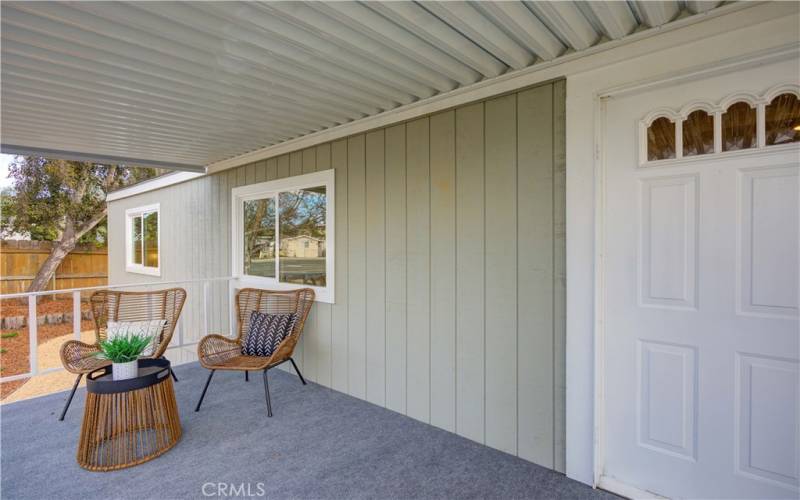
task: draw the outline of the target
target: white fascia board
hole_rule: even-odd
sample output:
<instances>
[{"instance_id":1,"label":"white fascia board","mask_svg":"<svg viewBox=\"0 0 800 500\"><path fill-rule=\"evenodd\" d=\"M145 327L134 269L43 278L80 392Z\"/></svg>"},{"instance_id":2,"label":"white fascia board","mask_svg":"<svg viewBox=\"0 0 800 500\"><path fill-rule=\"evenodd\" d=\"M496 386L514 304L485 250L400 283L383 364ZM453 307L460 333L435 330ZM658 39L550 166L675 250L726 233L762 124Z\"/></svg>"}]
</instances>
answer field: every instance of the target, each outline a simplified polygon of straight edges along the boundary
<instances>
[{"instance_id":1,"label":"white fascia board","mask_svg":"<svg viewBox=\"0 0 800 500\"><path fill-rule=\"evenodd\" d=\"M130 186L108 193L106 197L106 202L114 201L162 188L202 177L207 174L200 172L174 172L140 182Z\"/></svg>"}]
</instances>

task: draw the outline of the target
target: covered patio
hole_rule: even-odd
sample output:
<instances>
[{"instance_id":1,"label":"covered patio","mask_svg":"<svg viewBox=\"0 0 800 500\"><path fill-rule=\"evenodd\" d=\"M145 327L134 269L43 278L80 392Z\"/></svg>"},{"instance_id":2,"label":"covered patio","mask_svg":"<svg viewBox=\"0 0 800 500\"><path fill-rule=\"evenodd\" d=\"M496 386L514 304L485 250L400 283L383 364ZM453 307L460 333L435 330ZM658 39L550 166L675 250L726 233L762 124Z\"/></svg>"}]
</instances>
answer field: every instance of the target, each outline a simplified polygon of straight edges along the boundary
<instances>
[{"instance_id":1,"label":"covered patio","mask_svg":"<svg viewBox=\"0 0 800 500\"><path fill-rule=\"evenodd\" d=\"M80 389L64 422L56 420L67 393L55 394L0 407L2 459L2 490L4 498L25 499L60 498L69 499L247 497L288 498L541 498L608 499L616 497L524 460L366 402L313 383L303 386L295 375L279 370L270 373L275 415L267 419L260 376L246 382L241 373L218 373L199 413L193 411L207 372L195 363L178 366L176 392L184 432L181 441L168 454L134 468L101 474L81 470L74 459L86 390Z\"/></svg>"}]
</instances>

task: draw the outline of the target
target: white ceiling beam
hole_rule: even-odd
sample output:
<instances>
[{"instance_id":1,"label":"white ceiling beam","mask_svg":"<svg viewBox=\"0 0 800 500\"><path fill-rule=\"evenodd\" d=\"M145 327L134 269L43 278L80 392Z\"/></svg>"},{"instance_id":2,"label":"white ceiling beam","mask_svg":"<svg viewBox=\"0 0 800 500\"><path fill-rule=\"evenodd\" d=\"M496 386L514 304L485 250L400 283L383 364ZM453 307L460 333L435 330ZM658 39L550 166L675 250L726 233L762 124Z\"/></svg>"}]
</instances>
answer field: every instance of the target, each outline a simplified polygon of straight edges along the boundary
<instances>
[{"instance_id":1,"label":"white ceiling beam","mask_svg":"<svg viewBox=\"0 0 800 500\"><path fill-rule=\"evenodd\" d=\"M31 70L19 73L13 65L8 64L3 67L2 81L4 85L16 85L20 88L31 89L46 93L54 92L58 95L70 94L87 99L97 99L97 103L107 103L147 114L150 118L173 125L183 126L190 131L217 130L224 134L227 129L232 128L237 136L249 134L263 126L265 118L289 120L308 129L320 129L334 126L334 122L322 123L309 121L280 112L262 115L260 121L254 121L231 114L220 113L190 102L183 105L154 95L144 95L116 90L95 82L81 82L59 75L57 79L48 79L41 74Z\"/></svg>"},{"instance_id":2,"label":"white ceiling beam","mask_svg":"<svg viewBox=\"0 0 800 500\"><path fill-rule=\"evenodd\" d=\"M489 19L484 16L469 3L464 1L440 2L425 1L420 4L435 15L460 31L477 44L512 68L519 69L526 67L533 63L535 59L532 53L520 45L499 28Z\"/></svg>"},{"instance_id":3,"label":"white ceiling beam","mask_svg":"<svg viewBox=\"0 0 800 500\"><path fill-rule=\"evenodd\" d=\"M443 47L456 58L487 77L497 76L505 72L507 66L441 20L414 2L397 1L399 2L371 2L369 7L386 16L435 46Z\"/></svg>"},{"instance_id":4,"label":"white ceiling beam","mask_svg":"<svg viewBox=\"0 0 800 500\"><path fill-rule=\"evenodd\" d=\"M566 47L532 12L519 2L503 1L496 2L477 2L473 5L486 15L492 18L496 24L504 26L522 46L528 47L537 57L543 60L551 60L563 53Z\"/></svg>"},{"instance_id":5,"label":"white ceiling beam","mask_svg":"<svg viewBox=\"0 0 800 500\"><path fill-rule=\"evenodd\" d=\"M723 1L709 0L688 0L685 2L687 8L691 13L696 14L706 12L715 8L720 5Z\"/></svg>"},{"instance_id":6,"label":"white ceiling beam","mask_svg":"<svg viewBox=\"0 0 800 500\"><path fill-rule=\"evenodd\" d=\"M80 49L81 57L69 55L70 46L58 39L42 34L10 29L4 25L3 30L4 41L2 51L18 54L23 57L32 57L51 64L106 68L99 73L111 74L132 73L142 80L149 83L160 81L171 87L180 86L199 87L217 94L227 95L238 99L264 103L277 102L288 104L297 112L310 116L325 117L339 123L349 121L364 114L344 111L340 108L321 103L311 103L306 100L298 100L297 95L286 91L276 91L261 88L257 93L248 88L239 88L235 81L230 82L209 80L200 75L196 76L174 71L168 67L162 67L130 59L107 52L85 47Z\"/></svg>"},{"instance_id":7,"label":"white ceiling beam","mask_svg":"<svg viewBox=\"0 0 800 500\"><path fill-rule=\"evenodd\" d=\"M671 0L665 1L661 0L655 1L637 1L632 2L632 6L637 13L644 24L650 27L656 27L661 26L671 21L677 17L680 11L680 6L678 1Z\"/></svg>"},{"instance_id":8,"label":"white ceiling beam","mask_svg":"<svg viewBox=\"0 0 800 500\"><path fill-rule=\"evenodd\" d=\"M358 54L345 51L335 44L330 43L319 31L304 29L292 23L288 23L271 13L255 8L253 4L243 3L223 2L219 4L215 2L199 2L191 6L227 19L231 19L231 23L224 28L235 34L242 27L258 30L276 35L299 46L312 50L331 63L340 65L355 74L359 74L405 92L416 98L428 97L435 93L434 89L398 71L376 63L371 59ZM142 7L150 7L149 3L141 2Z\"/></svg>"},{"instance_id":9,"label":"white ceiling beam","mask_svg":"<svg viewBox=\"0 0 800 500\"><path fill-rule=\"evenodd\" d=\"M92 61L60 55L54 58L47 58L45 50L7 41L3 45L2 60L4 68L8 66L17 67L29 75L44 74L55 80L59 79L63 76L70 77L82 85L93 82L129 91L141 91L144 95L165 96L183 102L179 105L200 106L210 106L213 110L218 105L236 113L232 118L247 124L249 116L256 124L275 113L284 113L301 123L321 123L330 119L328 115L296 109L290 103L276 101L266 104L260 101L213 92L205 88L197 88L190 85L174 85L171 81L153 77L147 78L137 73L123 69L108 66Z\"/></svg>"},{"instance_id":10,"label":"white ceiling beam","mask_svg":"<svg viewBox=\"0 0 800 500\"><path fill-rule=\"evenodd\" d=\"M159 161L147 159L139 159L127 157L110 156L106 156L89 153L84 153L72 151L63 151L47 150L39 148L33 148L22 146L18 146L11 144L1 144L0 149L4 154L26 155L30 155L59 158L68 160L83 161L87 161L102 164L123 164L149 167L164 168L172 170L183 170L193 172L205 172L205 166L196 164L185 164Z\"/></svg>"},{"instance_id":11,"label":"white ceiling beam","mask_svg":"<svg viewBox=\"0 0 800 500\"><path fill-rule=\"evenodd\" d=\"M593 15L604 33L608 38L614 40L619 39L633 32L636 28L638 24L633 13L626 2L620 1L593 1L580 4Z\"/></svg>"},{"instance_id":12,"label":"white ceiling beam","mask_svg":"<svg viewBox=\"0 0 800 500\"><path fill-rule=\"evenodd\" d=\"M374 83L370 84L337 66L328 63L306 64L301 62L310 58L309 54L294 46L266 39L243 29L236 32L236 38L226 36L218 29L225 21L202 12L182 7L183 16L176 19L172 17L174 11L165 9L163 2L156 5L161 7L160 16L119 2L80 2L73 4L77 16L95 16L102 21L91 25L100 24L104 32L117 33L117 25L124 24L166 40L172 44L187 45L203 49L209 53L205 61L213 60L232 65L239 61L248 65L251 71L262 74L267 67L270 74L299 82L303 85L323 88L384 109L390 109L397 106L401 99L410 100L409 96L387 86ZM187 22L187 18L194 21L191 29L178 21ZM246 42L243 38L258 39L258 45Z\"/></svg>"},{"instance_id":13,"label":"white ceiling beam","mask_svg":"<svg viewBox=\"0 0 800 500\"><path fill-rule=\"evenodd\" d=\"M559 38L563 40L574 50L583 50L593 45L597 42L599 35L573 2L529 2L524 2Z\"/></svg>"},{"instance_id":14,"label":"white ceiling beam","mask_svg":"<svg viewBox=\"0 0 800 500\"><path fill-rule=\"evenodd\" d=\"M264 78L258 78L247 74L243 66L240 71L231 72L209 64L210 57L203 63L195 62L179 56L185 55L179 46L174 47L173 54L168 54L145 47L135 45L13 9L6 9L3 16L4 37L40 46L48 40L59 40L47 47L52 50L65 50L64 43L78 45L82 54L96 54L95 57L108 59L110 54L116 55L116 60L130 64L135 64L150 71L162 72L167 68L171 71L241 87L254 94L267 92L289 98L302 96L312 104L323 107L333 112L340 112L351 118L356 114L366 115L377 113L380 109L340 96L334 99L324 91L281 82L265 73Z\"/></svg>"},{"instance_id":15,"label":"white ceiling beam","mask_svg":"<svg viewBox=\"0 0 800 500\"><path fill-rule=\"evenodd\" d=\"M234 145L244 145L259 141L268 135L278 135L291 138L311 130L303 127L292 127L289 123L283 126L273 124L258 131L237 128L219 124L215 129L209 121L203 122L165 123L162 119L148 117L148 113L137 110L120 110L110 106L100 108L76 101L72 102L43 97L10 85L6 89L4 81L4 95L14 100L4 104L3 111L9 111L17 107L23 112L27 109L33 111L37 110L54 120L63 120L65 126L90 120L97 122L98 126L125 129L135 128L162 134L167 138L179 141L191 141L202 135L214 136L219 141Z\"/></svg>"},{"instance_id":16,"label":"white ceiling beam","mask_svg":"<svg viewBox=\"0 0 800 500\"><path fill-rule=\"evenodd\" d=\"M364 4L356 2L318 2L313 4L315 9L320 10L370 37L377 40L410 58L424 63L427 67L436 69L445 73L452 79L463 85L473 83L482 78L481 74L439 49L382 16Z\"/></svg>"},{"instance_id":17,"label":"white ceiling beam","mask_svg":"<svg viewBox=\"0 0 800 500\"><path fill-rule=\"evenodd\" d=\"M407 75L441 92L451 90L456 87L456 82L429 68L400 52L384 45L377 40L367 36L352 28L331 18L301 2L273 2L266 5L270 12L276 13L285 19L289 19L300 25L304 25L327 34L330 41L353 53L360 53L364 56L371 58L378 64L386 66L390 69L399 69Z\"/></svg>"}]
</instances>

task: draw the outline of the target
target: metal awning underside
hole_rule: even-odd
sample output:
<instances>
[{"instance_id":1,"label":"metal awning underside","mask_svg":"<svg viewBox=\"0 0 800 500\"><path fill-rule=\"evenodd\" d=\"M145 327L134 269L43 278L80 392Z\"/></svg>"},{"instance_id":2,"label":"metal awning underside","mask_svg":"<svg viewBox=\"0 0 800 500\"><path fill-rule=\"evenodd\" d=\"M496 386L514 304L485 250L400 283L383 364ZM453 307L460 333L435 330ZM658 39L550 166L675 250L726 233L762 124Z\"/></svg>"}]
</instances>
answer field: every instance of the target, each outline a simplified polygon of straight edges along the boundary
<instances>
[{"instance_id":1,"label":"metal awning underside","mask_svg":"<svg viewBox=\"0 0 800 500\"><path fill-rule=\"evenodd\" d=\"M722 2L671 1L585 2L288 2L265 3L161 2L17 2L2 2L2 140L4 152L52 151L77 157L126 160L131 163L169 165L189 170L387 110L545 61L681 17L711 10Z\"/></svg>"}]
</instances>

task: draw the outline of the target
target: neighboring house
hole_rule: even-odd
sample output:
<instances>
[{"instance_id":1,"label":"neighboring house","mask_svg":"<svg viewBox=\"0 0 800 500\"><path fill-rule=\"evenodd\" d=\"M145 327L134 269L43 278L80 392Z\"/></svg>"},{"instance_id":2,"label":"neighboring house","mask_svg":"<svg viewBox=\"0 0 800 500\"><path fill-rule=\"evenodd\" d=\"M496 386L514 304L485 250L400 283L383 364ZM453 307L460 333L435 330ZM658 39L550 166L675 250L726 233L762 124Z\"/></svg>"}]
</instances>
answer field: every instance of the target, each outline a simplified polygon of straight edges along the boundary
<instances>
[{"instance_id":1,"label":"neighboring house","mask_svg":"<svg viewBox=\"0 0 800 500\"><path fill-rule=\"evenodd\" d=\"M283 238L281 241L281 256L301 258L317 258L324 257L325 253L325 241L320 239L305 235Z\"/></svg>"},{"instance_id":2,"label":"neighboring house","mask_svg":"<svg viewBox=\"0 0 800 500\"><path fill-rule=\"evenodd\" d=\"M288 90L263 84L258 69L225 79L230 64L183 51L175 69L119 63L155 88L179 80L169 92L141 92L130 99L160 110L162 99L172 106L163 130L123 128L96 144L89 125L81 123L81 147L119 156L150 154L185 169L108 195L109 273L112 284L235 277L234 287L297 288L305 275L323 276L315 287L317 301L296 353L301 370L313 381L595 485L630 496L786 498L796 496L800 483L800 375L799 304L800 4L730 2L445 2L375 2L374 26L320 4L306 20L302 4L278 4L292 53L308 46L308 58L285 65ZM316 260L278 259L260 261L257 276L244 274L242 204L255 200L264 204L262 228L275 223L288 195L304 190L325 194L325 239L285 237L279 253ZM174 38L187 45L218 31L229 34L238 59L282 41L254 30L186 24L172 33L158 24L158 45ZM158 269L126 271L131 214L158 214ZM232 308L229 290L192 288L189 297L208 297L209 310L188 309L184 316L209 321L214 331L227 331ZM203 108L179 124L185 94ZM29 146L63 149L72 136L46 145L33 134ZM37 55L30 62L58 75L59 68ZM122 35L102 59L129 45ZM180 16L181 3L164 15L164 24ZM201 329L182 328L183 339L199 338ZM158 62L173 60L166 50L158 53ZM150 54L136 44L130 54ZM37 30L49 33L49 18ZM244 3L231 16L248 12ZM227 47L213 40L206 47Z\"/></svg>"}]
</instances>

